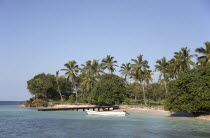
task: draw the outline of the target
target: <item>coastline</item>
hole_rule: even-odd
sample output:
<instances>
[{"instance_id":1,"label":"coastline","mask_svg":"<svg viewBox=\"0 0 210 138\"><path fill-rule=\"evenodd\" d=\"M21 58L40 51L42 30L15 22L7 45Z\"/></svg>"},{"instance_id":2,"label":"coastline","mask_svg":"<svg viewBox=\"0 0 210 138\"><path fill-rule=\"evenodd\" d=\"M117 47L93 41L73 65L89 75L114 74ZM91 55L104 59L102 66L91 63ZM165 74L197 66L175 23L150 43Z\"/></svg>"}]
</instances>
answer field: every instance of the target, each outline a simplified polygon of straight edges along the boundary
<instances>
[{"instance_id":1,"label":"coastline","mask_svg":"<svg viewBox=\"0 0 210 138\"><path fill-rule=\"evenodd\" d=\"M202 115L200 116L194 118L196 119L200 119L210 121L210 115Z\"/></svg>"},{"instance_id":2,"label":"coastline","mask_svg":"<svg viewBox=\"0 0 210 138\"><path fill-rule=\"evenodd\" d=\"M206 115L194 116L191 114L184 112L180 112L176 113L164 110L163 107L145 107L141 106L137 107L139 106L135 107L128 107L128 106L125 108L122 109L132 113L148 113L162 115L170 117L190 117L196 119L200 119L210 121L210 115Z\"/></svg>"},{"instance_id":3,"label":"coastline","mask_svg":"<svg viewBox=\"0 0 210 138\"><path fill-rule=\"evenodd\" d=\"M161 106L154 107L134 105L120 105L122 106L118 106L121 108L117 110L120 111L126 110L127 112L134 113L146 113L162 115L166 116L181 117L191 117L197 119L207 120L210 121L210 115L202 115L195 117L191 114L183 112L176 113L164 110L165 109ZM57 104L51 107L54 108L63 108L80 107L93 107L96 105L84 104Z\"/></svg>"},{"instance_id":4,"label":"coastline","mask_svg":"<svg viewBox=\"0 0 210 138\"><path fill-rule=\"evenodd\" d=\"M126 110L127 112L134 113L144 113L155 114L162 115L170 117L170 116L177 117L190 117L192 118L205 120L210 121L210 115L204 115L196 116L196 117L191 114L183 112L176 113L164 110L165 109L161 106L153 107L149 106L135 105L121 105L118 107L120 108L115 111L121 111ZM78 104L60 103L62 104L58 103L60 104L56 104L46 107L47 108L64 108L81 107L95 107L96 105L87 104L81 103L83 104L78 103ZM21 106L25 106L22 104L18 105Z\"/></svg>"},{"instance_id":5,"label":"coastline","mask_svg":"<svg viewBox=\"0 0 210 138\"><path fill-rule=\"evenodd\" d=\"M169 116L173 113L169 111L165 111L162 106L154 107L141 106L135 105L124 105L119 107L121 108L120 109L128 111L126 112L137 113L146 113L157 114L162 115Z\"/></svg>"},{"instance_id":6,"label":"coastline","mask_svg":"<svg viewBox=\"0 0 210 138\"><path fill-rule=\"evenodd\" d=\"M132 108L125 110L132 113L146 113L157 114L166 116L170 116L171 114L171 112L163 110L158 109L160 110L153 109L149 108L151 109L143 108Z\"/></svg>"}]
</instances>

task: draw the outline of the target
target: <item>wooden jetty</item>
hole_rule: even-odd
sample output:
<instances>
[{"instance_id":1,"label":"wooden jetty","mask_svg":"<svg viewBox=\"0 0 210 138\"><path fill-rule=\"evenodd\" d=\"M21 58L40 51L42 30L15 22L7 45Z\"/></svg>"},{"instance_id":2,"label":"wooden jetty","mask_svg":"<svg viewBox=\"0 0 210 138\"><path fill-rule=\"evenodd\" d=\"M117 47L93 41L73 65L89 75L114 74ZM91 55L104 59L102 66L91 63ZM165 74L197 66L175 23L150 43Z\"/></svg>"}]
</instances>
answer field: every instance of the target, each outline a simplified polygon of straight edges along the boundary
<instances>
[{"instance_id":1,"label":"wooden jetty","mask_svg":"<svg viewBox=\"0 0 210 138\"><path fill-rule=\"evenodd\" d=\"M70 110L74 111L75 109L75 111L82 110L83 110L83 111L92 109L93 111L98 110L99 112L101 108L103 111L106 110L110 111L110 109L114 110L119 109L119 106L96 106L94 107L79 107L65 108L52 108L38 109L38 111L63 111Z\"/></svg>"}]
</instances>

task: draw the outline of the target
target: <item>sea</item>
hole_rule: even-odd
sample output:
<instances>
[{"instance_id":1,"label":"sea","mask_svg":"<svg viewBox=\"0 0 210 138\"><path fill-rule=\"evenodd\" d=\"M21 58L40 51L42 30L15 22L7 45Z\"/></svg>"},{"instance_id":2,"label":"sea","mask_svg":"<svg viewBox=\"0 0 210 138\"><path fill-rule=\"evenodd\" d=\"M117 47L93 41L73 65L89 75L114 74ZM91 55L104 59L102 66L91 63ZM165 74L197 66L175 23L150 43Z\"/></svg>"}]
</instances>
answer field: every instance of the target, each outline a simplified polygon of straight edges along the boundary
<instances>
[{"instance_id":1,"label":"sea","mask_svg":"<svg viewBox=\"0 0 210 138\"><path fill-rule=\"evenodd\" d=\"M27 108L18 106L19 101L0 101L0 138L81 138L130 138L151 138L184 137L188 138L199 137L210 137L210 121L201 120L188 117L170 117L162 115L157 114L145 113L130 113L130 115L123 117L100 116L94 115L87 115L86 112L80 111L53 111L45 112L37 111L37 108Z\"/></svg>"}]
</instances>

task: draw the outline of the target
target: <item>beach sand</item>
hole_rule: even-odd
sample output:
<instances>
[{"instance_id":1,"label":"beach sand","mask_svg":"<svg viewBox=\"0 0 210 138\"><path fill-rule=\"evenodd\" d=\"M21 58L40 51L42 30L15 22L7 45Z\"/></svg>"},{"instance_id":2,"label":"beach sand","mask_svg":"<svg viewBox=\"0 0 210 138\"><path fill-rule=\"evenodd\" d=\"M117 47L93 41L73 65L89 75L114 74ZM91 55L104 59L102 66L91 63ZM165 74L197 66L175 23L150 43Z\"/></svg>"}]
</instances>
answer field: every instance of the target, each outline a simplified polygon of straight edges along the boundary
<instances>
[{"instance_id":1,"label":"beach sand","mask_svg":"<svg viewBox=\"0 0 210 138\"><path fill-rule=\"evenodd\" d=\"M202 119L210 121L210 115L202 115L194 118L198 119Z\"/></svg>"},{"instance_id":2,"label":"beach sand","mask_svg":"<svg viewBox=\"0 0 210 138\"><path fill-rule=\"evenodd\" d=\"M145 108L133 108L127 109L129 108L123 110L126 110L128 112L133 113L131 112L136 113L146 113L157 114L166 116L181 117L191 117L197 119L201 119L205 120L210 121L210 115L202 115L195 117L191 114L183 112L176 113L168 111L166 111L162 109L155 109L149 108L151 109Z\"/></svg>"},{"instance_id":3,"label":"beach sand","mask_svg":"<svg viewBox=\"0 0 210 138\"><path fill-rule=\"evenodd\" d=\"M150 109L136 108L133 108L126 110L127 112L142 113L146 113L157 114L169 116L171 115L171 112L163 110Z\"/></svg>"}]
</instances>

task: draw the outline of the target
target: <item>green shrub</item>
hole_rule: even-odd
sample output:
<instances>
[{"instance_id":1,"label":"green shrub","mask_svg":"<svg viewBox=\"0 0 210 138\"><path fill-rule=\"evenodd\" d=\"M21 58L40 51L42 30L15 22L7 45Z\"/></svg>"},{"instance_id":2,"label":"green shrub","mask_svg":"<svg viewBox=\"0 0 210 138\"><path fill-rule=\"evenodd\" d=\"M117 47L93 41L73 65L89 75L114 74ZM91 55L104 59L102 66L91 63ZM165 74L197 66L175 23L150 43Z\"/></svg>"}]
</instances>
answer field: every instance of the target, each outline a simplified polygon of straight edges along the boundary
<instances>
[{"instance_id":1,"label":"green shrub","mask_svg":"<svg viewBox=\"0 0 210 138\"><path fill-rule=\"evenodd\" d=\"M75 103L75 101L76 99L74 94L73 94L69 96L68 102L71 103Z\"/></svg>"},{"instance_id":2,"label":"green shrub","mask_svg":"<svg viewBox=\"0 0 210 138\"><path fill-rule=\"evenodd\" d=\"M32 95L36 95L34 96L39 99L50 100L60 100L61 98L58 91L58 87L56 82L56 78L54 75L41 73L35 76L31 79L27 81L27 87L29 91ZM59 85L61 93L62 94L64 99L67 99L72 92L72 83L68 81L63 77L61 77L63 76L59 77Z\"/></svg>"},{"instance_id":3,"label":"green shrub","mask_svg":"<svg viewBox=\"0 0 210 138\"><path fill-rule=\"evenodd\" d=\"M210 67L208 66L206 67L201 67L197 69L194 69L184 73L180 74L178 78L170 83L169 85L169 89L168 93L166 97L165 105L165 109L170 111L177 112L187 112L191 113L206 112L210 111Z\"/></svg>"},{"instance_id":4,"label":"green shrub","mask_svg":"<svg viewBox=\"0 0 210 138\"><path fill-rule=\"evenodd\" d=\"M105 74L107 75L103 75L100 79L95 85L88 98L88 102L92 104L110 105L118 104L122 103L127 96L126 93L126 91L124 79L121 78L113 74Z\"/></svg>"},{"instance_id":5,"label":"green shrub","mask_svg":"<svg viewBox=\"0 0 210 138\"><path fill-rule=\"evenodd\" d=\"M87 103L87 99L84 97L80 96L79 98L78 96L78 103Z\"/></svg>"},{"instance_id":6,"label":"green shrub","mask_svg":"<svg viewBox=\"0 0 210 138\"><path fill-rule=\"evenodd\" d=\"M54 76L50 74L46 74L42 73L43 74L39 74L33 77L31 80L27 81L27 87L29 91L31 94L36 96L36 98L45 99L52 99L50 98L54 96L53 95L57 94L58 96L58 94L54 88L53 90L53 86L56 84L55 80L55 76Z\"/></svg>"},{"instance_id":7,"label":"green shrub","mask_svg":"<svg viewBox=\"0 0 210 138\"><path fill-rule=\"evenodd\" d=\"M130 99L129 98L125 98L123 104L130 104Z\"/></svg>"}]
</instances>

